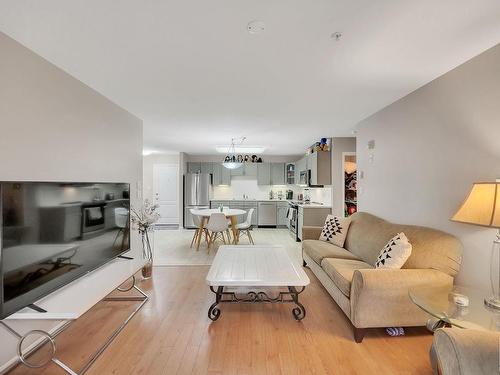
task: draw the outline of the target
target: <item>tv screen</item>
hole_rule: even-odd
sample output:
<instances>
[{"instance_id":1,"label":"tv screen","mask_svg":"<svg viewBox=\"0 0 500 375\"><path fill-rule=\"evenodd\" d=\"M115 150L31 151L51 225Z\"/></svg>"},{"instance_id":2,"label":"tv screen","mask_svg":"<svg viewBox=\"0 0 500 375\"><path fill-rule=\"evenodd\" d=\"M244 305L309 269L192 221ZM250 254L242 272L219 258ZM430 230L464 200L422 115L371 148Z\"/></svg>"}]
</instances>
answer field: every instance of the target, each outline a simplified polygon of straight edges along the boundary
<instances>
[{"instance_id":1,"label":"tv screen","mask_svg":"<svg viewBox=\"0 0 500 375\"><path fill-rule=\"evenodd\" d=\"M130 233L129 218L130 205L129 194L129 184L121 183L70 183L48 182L0 182L0 205L1 211L0 248L1 282L0 318L4 318L24 307L31 305L41 298L111 260L129 250Z\"/></svg>"}]
</instances>

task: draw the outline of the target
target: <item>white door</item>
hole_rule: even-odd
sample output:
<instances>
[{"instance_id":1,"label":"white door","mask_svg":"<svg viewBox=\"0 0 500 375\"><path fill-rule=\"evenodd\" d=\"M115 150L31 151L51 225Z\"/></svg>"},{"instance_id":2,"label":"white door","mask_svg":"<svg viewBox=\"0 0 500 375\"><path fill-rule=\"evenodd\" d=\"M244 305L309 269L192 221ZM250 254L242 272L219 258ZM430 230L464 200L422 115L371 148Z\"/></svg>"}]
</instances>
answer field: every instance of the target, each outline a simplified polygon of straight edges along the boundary
<instances>
[{"instance_id":1,"label":"white door","mask_svg":"<svg viewBox=\"0 0 500 375\"><path fill-rule=\"evenodd\" d=\"M159 204L159 210L160 218L158 222L162 224L179 224L179 190L178 174L179 166L176 164L155 164L153 167L153 188L154 200L156 204Z\"/></svg>"}]
</instances>

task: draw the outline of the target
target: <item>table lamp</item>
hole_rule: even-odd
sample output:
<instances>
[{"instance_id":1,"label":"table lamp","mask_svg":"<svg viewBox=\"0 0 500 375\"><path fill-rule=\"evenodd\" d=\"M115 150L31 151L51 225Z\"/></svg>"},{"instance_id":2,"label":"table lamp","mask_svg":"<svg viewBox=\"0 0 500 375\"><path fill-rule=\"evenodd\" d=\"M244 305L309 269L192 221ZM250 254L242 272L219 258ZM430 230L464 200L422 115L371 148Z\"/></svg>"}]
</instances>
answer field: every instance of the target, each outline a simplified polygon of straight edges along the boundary
<instances>
[{"instance_id":1,"label":"table lamp","mask_svg":"<svg viewBox=\"0 0 500 375\"><path fill-rule=\"evenodd\" d=\"M490 279L492 291L492 296L484 300L485 305L496 310L500 310L500 179L495 182L484 182L474 183L467 197L451 220L454 221L499 229L492 246L490 266Z\"/></svg>"}]
</instances>

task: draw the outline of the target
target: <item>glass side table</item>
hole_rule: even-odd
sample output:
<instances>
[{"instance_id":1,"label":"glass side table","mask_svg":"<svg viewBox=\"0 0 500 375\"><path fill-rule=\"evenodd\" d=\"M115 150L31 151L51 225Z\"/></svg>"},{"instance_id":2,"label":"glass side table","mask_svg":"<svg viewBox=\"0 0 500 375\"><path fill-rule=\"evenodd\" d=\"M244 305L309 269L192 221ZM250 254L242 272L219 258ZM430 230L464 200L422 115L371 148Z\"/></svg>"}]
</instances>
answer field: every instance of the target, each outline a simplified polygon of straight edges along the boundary
<instances>
[{"instance_id":1,"label":"glass side table","mask_svg":"<svg viewBox=\"0 0 500 375\"><path fill-rule=\"evenodd\" d=\"M413 303L429 314L433 317L428 321L427 328L432 331L445 326L463 328L471 328L496 331L500 331L500 315L499 311L489 309L484 304L484 298L488 293L475 289L456 286L451 287L420 287L410 288L409 292L409 296ZM468 306L461 306L456 303L453 298L460 295L468 297L469 302Z\"/></svg>"}]
</instances>

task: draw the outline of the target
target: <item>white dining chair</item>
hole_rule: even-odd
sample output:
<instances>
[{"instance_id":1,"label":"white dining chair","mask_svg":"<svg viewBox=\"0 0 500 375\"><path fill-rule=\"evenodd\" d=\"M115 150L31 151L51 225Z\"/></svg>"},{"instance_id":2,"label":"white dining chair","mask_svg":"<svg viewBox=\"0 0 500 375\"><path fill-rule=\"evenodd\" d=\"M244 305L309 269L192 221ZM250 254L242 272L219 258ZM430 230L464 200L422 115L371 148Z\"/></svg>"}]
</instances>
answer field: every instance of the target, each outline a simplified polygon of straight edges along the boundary
<instances>
[{"instance_id":1,"label":"white dining chair","mask_svg":"<svg viewBox=\"0 0 500 375\"><path fill-rule=\"evenodd\" d=\"M248 212L245 222L241 223L236 226L237 232L237 242L239 242L240 235L242 234L246 234L248 238L250 243L253 245L254 243L253 239L251 235L250 231L252 228L252 217L254 212L254 208L251 208Z\"/></svg>"},{"instance_id":2,"label":"white dining chair","mask_svg":"<svg viewBox=\"0 0 500 375\"><path fill-rule=\"evenodd\" d=\"M193 213L194 209L190 209L190 212L193 218L193 222L196 227L196 229L193 235L193 236L190 247L192 248L193 244L196 242L199 235L205 235L205 240L208 246L209 241L208 240L208 232L206 228L203 228L203 232L200 233L201 218ZM199 250L198 247L197 250Z\"/></svg>"},{"instance_id":3,"label":"white dining chair","mask_svg":"<svg viewBox=\"0 0 500 375\"><path fill-rule=\"evenodd\" d=\"M119 236L120 234L125 233L125 227L126 229L129 221L129 210L126 208L122 207L118 207L114 209L114 215L115 225L118 229L115 239L113 243L113 247Z\"/></svg>"},{"instance_id":4,"label":"white dining chair","mask_svg":"<svg viewBox=\"0 0 500 375\"><path fill-rule=\"evenodd\" d=\"M207 253L211 252L210 251L210 246L216 242L217 238L221 238L223 243L226 244L226 240L224 234L228 229L228 225L226 217L224 213L212 213L208 222L205 227L209 232L209 240Z\"/></svg>"},{"instance_id":5,"label":"white dining chair","mask_svg":"<svg viewBox=\"0 0 500 375\"><path fill-rule=\"evenodd\" d=\"M226 231L227 239L228 239L228 243L231 243L230 229L232 225L231 219L229 218L227 218L228 227ZM230 210L230 207L228 206L223 206L223 212L226 212Z\"/></svg>"}]
</instances>

